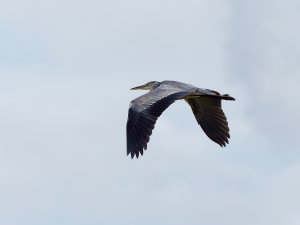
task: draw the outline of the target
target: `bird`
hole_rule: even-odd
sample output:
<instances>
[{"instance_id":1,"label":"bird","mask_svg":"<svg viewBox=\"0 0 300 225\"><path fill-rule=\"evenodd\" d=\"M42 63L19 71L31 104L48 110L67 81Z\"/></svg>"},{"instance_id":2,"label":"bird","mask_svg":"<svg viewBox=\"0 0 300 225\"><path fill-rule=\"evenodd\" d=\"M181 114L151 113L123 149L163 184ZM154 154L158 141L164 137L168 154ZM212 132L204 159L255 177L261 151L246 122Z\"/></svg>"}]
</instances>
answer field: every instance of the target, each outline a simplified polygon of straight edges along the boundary
<instances>
[{"instance_id":1,"label":"bird","mask_svg":"<svg viewBox=\"0 0 300 225\"><path fill-rule=\"evenodd\" d=\"M149 92L131 101L129 106L128 117L126 128L127 138L127 155L130 154L131 158L137 158L147 150L147 143L148 143L158 117L173 103L177 100L185 100L190 106L198 124L199 124L204 132L211 140L224 147L229 143L228 139L230 138L229 129L227 119L221 107L221 100L230 100L234 101L236 99L227 94L222 95L218 92L213 90L200 88L192 85L176 81L166 80L161 82L155 81L151 81L145 84L129 89L132 90L149 90Z\"/></svg>"}]
</instances>

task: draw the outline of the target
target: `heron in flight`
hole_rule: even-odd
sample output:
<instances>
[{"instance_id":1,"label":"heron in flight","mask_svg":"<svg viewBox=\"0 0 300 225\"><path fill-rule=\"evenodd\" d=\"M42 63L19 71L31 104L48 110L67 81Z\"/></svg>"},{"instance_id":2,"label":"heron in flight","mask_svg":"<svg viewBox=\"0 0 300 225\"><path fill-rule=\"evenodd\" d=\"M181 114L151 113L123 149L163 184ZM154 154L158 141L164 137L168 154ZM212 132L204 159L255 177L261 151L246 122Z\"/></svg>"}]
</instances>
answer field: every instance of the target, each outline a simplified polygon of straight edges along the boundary
<instances>
[{"instance_id":1,"label":"heron in flight","mask_svg":"<svg viewBox=\"0 0 300 225\"><path fill-rule=\"evenodd\" d=\"M127 124L127 155L131 154L131 159L135 156L143 155L143 151L147 149L147 145L155 125L156 121L163 111L167 109L174 101L184 99L189 104L198 123L208 137L222 147L229 143L228 140L230 137L228 123L225 115L221 107L221 100L235 100L234 98L227 94L222 95L216 91L196 87L192 85L174 81L164 81L160 82L152 81L142 85L130 89L133 90L150 90L149 92L131 101L129 109Z\"/></svg>"}]
</instances>

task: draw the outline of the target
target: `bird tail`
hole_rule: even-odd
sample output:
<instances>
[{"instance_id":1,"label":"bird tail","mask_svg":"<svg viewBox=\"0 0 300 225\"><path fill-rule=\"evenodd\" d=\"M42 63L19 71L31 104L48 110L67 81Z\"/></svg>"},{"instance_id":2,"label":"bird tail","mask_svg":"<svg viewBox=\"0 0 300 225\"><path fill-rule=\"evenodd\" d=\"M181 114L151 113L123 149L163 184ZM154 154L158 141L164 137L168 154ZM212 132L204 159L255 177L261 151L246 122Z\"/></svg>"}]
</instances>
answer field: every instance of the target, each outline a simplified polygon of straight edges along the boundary
<instances>
[{"instance_id":1,"label":"bird tail","mask_svg":"<svg viewBox=\"0 0 300 225\"><path fill-rule=\"evenodd\" d=\"M228 100L235 101L235 98L230 96L229 94L224 94L222 95L217 92L215 92L215 95L206 95L209 97L220 99L224 100Z\"/></svg>"},{"instance_id":2,"label":"bird tail","mask_svg":"<svg viewBox=\"0 0 300 225\"><path fill-rule=\"evenodd\" d=\"M236 98L232 97L228 94L224 94L224 95L217 96L215 97L220 97L222 99L226 100L230 100L234 101L235 99Z\"/></svg>"},{"instance_id":3,"label":"bird tail","mask_svg":"<svg viewBox=\"0 0 300 225\"><path fill-rule=\"evenodd\" d=\"M230 96L229 94L225 94L221 95L221 94L215 91L212 92L215 94L208 94L198 93L194 93L186 95L181 99L185 99L197 97L211 97L216 99L220 99L227 100L235 101L235 98Z\"/></svg>"}]
</instances>

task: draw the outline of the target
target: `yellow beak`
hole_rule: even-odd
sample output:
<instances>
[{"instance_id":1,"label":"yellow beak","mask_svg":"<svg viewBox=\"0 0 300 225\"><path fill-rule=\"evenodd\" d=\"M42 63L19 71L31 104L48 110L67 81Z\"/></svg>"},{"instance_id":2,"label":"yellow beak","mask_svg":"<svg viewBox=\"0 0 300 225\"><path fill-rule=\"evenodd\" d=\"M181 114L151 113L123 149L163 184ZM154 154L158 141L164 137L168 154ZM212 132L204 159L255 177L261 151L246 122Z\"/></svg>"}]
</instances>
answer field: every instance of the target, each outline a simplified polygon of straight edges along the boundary
<instances>
[{"instance_id":1,"label":"yellow beak","mask_svg":"<svg viewBox=\"0 0 300 225\"><path fill-rule=\"evenodd\" d=\"M142 85L140 86L134 87L129 90L146 90L147 89L147 85Z\"/></svg>"}]
</instances>

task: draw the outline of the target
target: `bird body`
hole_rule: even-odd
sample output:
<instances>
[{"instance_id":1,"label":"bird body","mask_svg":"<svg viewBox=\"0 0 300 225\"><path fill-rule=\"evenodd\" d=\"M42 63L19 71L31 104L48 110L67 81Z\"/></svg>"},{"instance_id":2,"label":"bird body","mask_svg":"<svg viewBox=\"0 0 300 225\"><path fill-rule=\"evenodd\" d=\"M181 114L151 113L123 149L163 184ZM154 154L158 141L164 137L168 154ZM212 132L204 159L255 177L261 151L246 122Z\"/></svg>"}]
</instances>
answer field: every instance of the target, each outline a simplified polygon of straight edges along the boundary
<instances>
[{"instance_id":1,"label":"bird body","mask_svg":"<svg viewBox=\"0 0 300 225\"><path fill-rule=\"evenodd\" d=\"M160 82L152 81L146 84L130 89L133 90L150 90L149 92L131 101L129 109L127 125L127 154L131 154L132 159L135 155L138 159L139 154L143 155L143 151L147 149L147 145L155 125L156 121L163 111L169 107L174 101L184 99L190 106L198 123L209 138L223 147L228 143L228 138L230 138L227 120L221 106L221 100L236 100L227 94L225 95L221 95L217 92L212 90L199 88L192 85L176 81L164 81Z\"/></svg>"}]
</instances>

